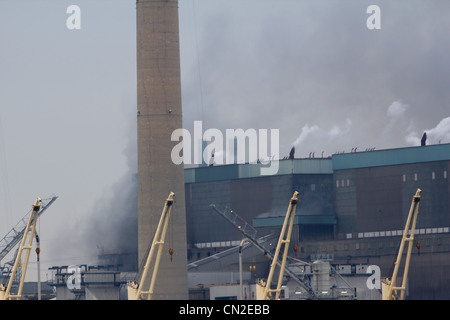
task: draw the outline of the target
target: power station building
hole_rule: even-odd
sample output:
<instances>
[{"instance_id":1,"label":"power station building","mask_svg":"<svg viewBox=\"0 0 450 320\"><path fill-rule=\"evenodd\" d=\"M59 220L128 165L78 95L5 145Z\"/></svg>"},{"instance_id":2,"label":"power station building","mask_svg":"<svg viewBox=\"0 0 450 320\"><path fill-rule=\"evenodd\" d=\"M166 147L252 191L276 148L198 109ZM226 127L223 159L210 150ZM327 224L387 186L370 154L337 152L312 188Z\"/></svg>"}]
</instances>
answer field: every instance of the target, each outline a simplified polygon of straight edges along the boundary
<instances>
[{"instance_id":1,"label":"power station building","mask_svg":"<svg viewBox=\"0 0 450 320\"><path fill-rule=\"evenodd\" d=\"M326 260L335 265L378 265L384 278L391 275L413 196L418 188L422 190L422 194L408 279L407 297L414 299L450 299L450 184L448 176L450 168L450 144L426 146L336 154L328 158L313 158L280 160L278 174L261 177L259 168L262 164L243 164L202 167L185 170L186 209L188 260L191 270L202 270L195 261L201 261L209 257L219 257L218 253L239 244L243 237L241 230L211 208L211 203L217 208L227 207L238 215L242 224L247 223L257 232L257 238L272 234L279 235L289 200L295 190L300 192L300 202L297 207L295 225L289 254L305 261ZM261 254L246 261L244 270L252 270L252 278L266 277L270 266L268 259ZM238 270L238 262L236 257L233 262L215 263L216 270Z\"/></svg>"},{"instance_id":2,"label":"power station building","mask_svg":"<svg viewBox=\"0 0 450 320\"><path fill-rule=\"evenodd\" d=\"M328 263L345 276L346 280L362 288L363 296L356 295L357 299L381 299L380 291L372 292L366 288L367 266L374 265L380 268L382 278L391 276L413 197L417 189L422 190L407 285L406 299L450 299L450 184L448 174L450 170L450 143L427 146L337 154L327 158L297 158L280 160L277 175L260 175L261 164L235 164L184 169L185 188L186 238L184 243L177 244L173 241L184 241L168 235L165 251L170 247L187 247L184 252L178 252L179 256L186 254L187 266L180 274L188 290L187 299L237 298L239 278L242 274L248 292L243 298L252 299L256 279L267 279L271 261L251 244L243 250L241 268L237 248L241 248L246 234L262 242L269 252L275 248L293 191L300 192L288 254L313 266L318 261ZM66 278L71 275L60 271L66 267L55 267L55 278L49 283L64 293L63 298L76 294L86 297L93 295L111 298L118 297L127 279L133 277L136 255L121 256L132 263L122 261L120 265L134 265L133 269L109 271L87 270L81 277L81 292L67 292ZM158 274L157 288L166 285L168 269ZM161 259L162 266L174 263L165 253ZM174 203L174 217L185 212L176 207L184 204ZM227 215L232 212L232 219L226 219Z\"/></svg>"},{"instance_id":3,"label":"power station building","mask_svg":"<svg viewBox=\"0 0 450 320\"><path fill-rule=\"evenodd\" d=\"M423 189L422 200L417 226L416 248L409 274L408 295L413 298L450 298L450 212L449 195L450 144L446 144L397 149L336 154L328 158L289 159L280 160L277 174L264 176L260 174L261 164L239 164L186 169L170 160L174 143L168 139L176 129L182 128L182 118L178 10L178 0L136 0L137 55L138 217L138 262L143 261L159 221L164 201L171 191L175 193L174 213L167 237L168 247L162 257L158 275L165 280L156 284L154 299L188 299L188 270L199 269L195 262L237 245L242 241L242 227L252 228L259 238L272 233L278 234L291 194L297 190L300 194L294 233L291 240L292 254L306 261L327 260L334 264L361 265L366 264L379 265L384 276L388 276L395 259L411 200L417 188ZM245 262L251 269L251 278L264 277L270 265L265 257L254 256ZM226 207L236 213L243 225L229 223L213 209ZM237 262L224 261L219 270L237 270Z\"/></svg>"}]
</instances>

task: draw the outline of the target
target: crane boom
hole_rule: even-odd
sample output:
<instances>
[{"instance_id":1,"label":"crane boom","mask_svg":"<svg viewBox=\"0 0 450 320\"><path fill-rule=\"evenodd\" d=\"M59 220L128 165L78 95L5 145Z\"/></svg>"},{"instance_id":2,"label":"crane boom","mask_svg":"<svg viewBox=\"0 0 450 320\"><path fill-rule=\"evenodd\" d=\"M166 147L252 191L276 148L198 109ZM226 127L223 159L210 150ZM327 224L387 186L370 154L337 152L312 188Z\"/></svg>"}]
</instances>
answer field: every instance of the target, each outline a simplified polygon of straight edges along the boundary
<instances>
[{"instance_id":1,"label":"crane boom","mask_svg":"<svg viewBox=\"0 0 450 320\"><path fill-rule=\"evenodd\" d=\"M37 221L41 207L41 199L37 198L36 203L32 205L32 209L25 229L23 235L18 251L8 284L6 289L4 285L0 285L0 300L11 300L15 297L18 301L21 298L24 281L28 264L29 258L31 251L33 239L35 235L36 231L36 227ZM17 294L11 294L11 290L14 278L19 266L21 259L22 254L25 249L26 251L25 260L22 267L22 274L20 280Z\"/></svg>"},{"instance_id":2,"label":"crane boom","mask_svg":"<svg viewBox=\"0 0 450 320\"><path fill-rule=\"evenodd\" d=\"M174 193L171 192L165 202L165 205L162 212L161 217L154 236L151 246L147 255L144 268L140 271L140 275L137 280L128 282L128 300L144 300L145 296L150 301L152 297L160 260L168 225L174 200ZM149 288L147 291L142 290L151 266L153 256L157 247L158 249L153 268L153 271Z\"/></svg>"},{"instance_id":3,"label":"crane boom","mask_svg":"<svg viewBox=\"0 0 450 320\"><path fill-rule=\"evenodd\" d=\"M221 211L217 208L215 204L210 204L211 208L223 217L238 229L250 243L251 243L269 259L275 263L276 263L281 269L282 265L279 259L274 259L274 255L270 251L270 249L264 247L256 238L256 230L248 223L231 209L225 209ZM300 276L291 270L288 266L284 265L283 270L306 291L309 297L312 298L314 297L314 293L308 280L303 278L303 276ZM305 261L303 265L308 265Z\"/></svg>"},{"instance_id":4,"label":"crane boom","mask_svg":"<svg viewBox=\"0 0 450 320\"><path fill-rule=\"evenodd\" d=\"M415 195L413 196L411 206L405 226L400 246L396 260L392 278L385 279L382 283L382 296L383 300L391 300L398 299L403 300L405 294L406 284L409 268L412 248L414 239L414 235L421 197L421 190L417 188ZM408 241L408 248L404 267L402 283L400 287L396 286L396 282L405 244ZM398 296L398 291L401 294Z\"/></svg>"},{"instance_id":5,"label":"crane boom","mask_svg":"<svg viewBox=\"0 0 450 320\"><path fill-rule=\"evenodd\" d=\"M24 233L29 215L28 211L27 214L7 233L0 241L0 262L12 249L18 243L19 243ZM53 195L48 202L45 201L49 199L41 199L41 209L39 212L39 216L44 213L47 208L59 197Z\"/></svg>"},{"instance_id":6,"label":"crane boom","mask_svg":"<svg viewBox=\"0 0 450 320\"><path fill-rule=\"evenodd\" d=\"M270 299L271 293L275 291L275 300L279 300L282 282L285 269L287 255L288 253L294 218L295 216L295 212L298 200L298 191L295 191L289 203L285 218L279 238L274 256L272 261L271 266L264 293L264 299L266 300ZM273 276L277 263L279 254L281 250L281 247L284 243L284 248L279 274L277 285L276 289L271 289L271 284Z\"/></svg>"}]
</instances>

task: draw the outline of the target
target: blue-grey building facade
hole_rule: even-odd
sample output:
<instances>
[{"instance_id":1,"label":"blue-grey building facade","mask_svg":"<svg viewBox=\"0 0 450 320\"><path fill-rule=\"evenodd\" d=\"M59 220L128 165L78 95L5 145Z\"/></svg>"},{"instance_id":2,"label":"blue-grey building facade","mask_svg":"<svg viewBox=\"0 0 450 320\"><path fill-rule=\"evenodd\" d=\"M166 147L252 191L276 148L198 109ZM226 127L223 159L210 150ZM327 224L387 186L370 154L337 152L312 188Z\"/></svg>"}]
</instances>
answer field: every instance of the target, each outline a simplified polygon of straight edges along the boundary
<instances>
[{"instance_id":1,"label":"blue-grey building facade","mask_svg":"<svg viewBox=\"0 0 450 320\"><path fill-rule=\"evenodd\" d=\"M227 206L255 228L261 237L269 233L279 233L290 198L295 190L300 192L300 202L297 207L295 224L291 242L291 254L309 262L319 257L326 257L335 264L374 264L380 266L383 276L390 276L413 196L418 188L422 189L422 194L409 276L408 297L415 299L441 299L450 298L449 284L450 280L450 185L448 175L450 168L450 143L427 146L337 154L327 158L285 159L279 161L279 170L276 175L260 176L259 164L247 164L216 166L185 169L186 210L187 230L188 262L192 262L238 244L243 237L238 229L212 210L210 205Z\"/></svg>"}]
</instances>

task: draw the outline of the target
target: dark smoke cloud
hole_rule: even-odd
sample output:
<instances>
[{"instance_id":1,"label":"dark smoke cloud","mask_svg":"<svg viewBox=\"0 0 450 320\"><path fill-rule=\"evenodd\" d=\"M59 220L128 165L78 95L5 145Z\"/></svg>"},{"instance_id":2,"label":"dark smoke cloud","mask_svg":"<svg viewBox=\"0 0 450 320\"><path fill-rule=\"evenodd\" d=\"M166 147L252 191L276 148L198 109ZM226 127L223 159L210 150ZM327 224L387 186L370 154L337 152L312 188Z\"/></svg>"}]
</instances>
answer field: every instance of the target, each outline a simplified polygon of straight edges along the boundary
<instances>
[{"instance_id":1,"label":"dark smoke cloud","mask_svg":"<svg viewBox=\"0 0 450 320\"><path fill-rule=\"evenodd\" d=\"M91 213L90 219L86 220L86 226L83 227L82 241L85 241L86 248L90 247L97 250L100 253L128 253L137 251L137 185L135 172L129 172L114 185L112 187L112 196L99 200L96 206Z\"/></svg>"},{"instance_id":2,"label":"dark smoke cloud","mask_svg":"<svg viewBox=\"0 0 450 320\"><path fill-rule=\"evenodd\" d=\"M123 173L103 196L99 198L88 212L80 212L78 217L68 221L64 228L59 228L59 235L56 237L57 241L52 241L49 250L52 259L59 264L80 264L97 265L105 262L99 260L99 256L105 254L133 254L137 252L138 239L137 230L138 221L137 208L137 147L135 117L135 108L129 107L128 113L129 124L127 132L128 143L123 152L127 162L127 171ZM74 200L74 206L83 199Z\"/></svg>"},{"instance_id":3,"label":"dark smoke cloud","mask_svg":"<svg viewBox=\"0 0 450 320\"><path fill-rule=\"evenodd\" d=\"M130 125L129 134L129 142L123 153L127 158L128 169L123 176L119 177L116 183L112 185L111 190L108 194L99 199L89 215L86 219L80 222L82 232L79 237L84 250L91 250L93 255L99 254L133 253L137 252L138 239L137 230L138 220L137 197L137 152L136 129L136 125ZM133 114L134 108L130 107L129 114Z\"/></svg>"}]
</instances>

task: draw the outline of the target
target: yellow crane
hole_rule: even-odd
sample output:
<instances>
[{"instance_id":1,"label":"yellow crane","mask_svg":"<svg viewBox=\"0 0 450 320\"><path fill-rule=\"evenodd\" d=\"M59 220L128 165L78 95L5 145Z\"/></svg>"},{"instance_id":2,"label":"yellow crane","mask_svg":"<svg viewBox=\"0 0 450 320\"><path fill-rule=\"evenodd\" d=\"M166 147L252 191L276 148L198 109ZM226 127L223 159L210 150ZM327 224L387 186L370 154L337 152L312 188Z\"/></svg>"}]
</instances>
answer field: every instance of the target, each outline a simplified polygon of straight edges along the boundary
<instances>
[{"instance_id":1,"label":"yellow crane","mask_svg":"<svg viewBox=\"0 0 450 320\"><path fill-rule=\"evenodd\" d=\"M160 260L169 221L174 200L174 193L170 192L169 196L165 201L165 203L151 246L147 252L145 266L140 271L140 276L138 275L135 281L128 282L128 300L151 300L152 297ZM149 288L147 291L143 290L144 284L147 278L147 275L150 269L152 261L156 248L158 251L154 262L153 271Z\"/></svg>"},{"instance_id":2,"label":"yellow crane","mask_svg":"<svg viewBox=\"0 0 450 320\"><path fill-rule=\"evenodd\" d=\"M10 275L10 278L6 287L2 283L0 286L0 300L11 300L14 298L18 300L21 298L24 281L28 264L30 254L32 246L33 238L36 233L36 226L37 220L41 206L41 199L37 198L36 203L32 205L32 209L21 241L19 247L15 262ZM25 259L22 268L22 272L17 293L18 294L11 294L11 288L21 260L22 254L25 249L26 251Z\"/></svg>"},{"instance_id":3,"label":"yellow crane","mask_svg":"<svg viewBox=\"0 0 450 320\"><path fill-rule=\"evenodd\" d=\"M272 292L275 292L275 300L278 300L280 296L282 281L284 273L286 262L292 231L296 208L298 201L298 193L299 192L295 191L289 203L285 218L279 238L274 256L272 260L271 266L268 278L266 283L261 285L265 286L263 298L265 300L269 300ZM274 273L278 260L279 255L283 244L284 244L283 253L280 268L277 285L275 289L271 289L271 284Z\"/></svg>"},{"instance_id":4,"label":"yellow crane","mask_svg":"<svg viewBox=\"0 0 450 320\"><path fill-rule=\"evenodd\" d=\"M406 223L397 257L395 263L394 270L391 278L385 279L382 283L382 300L403 300L404 298L408 274L413 243L414 239L414 235L421 197L421 190L417 188L415 195L413 196L410 209ZM397 277L404 249L406 242L408 242L408 248L404 267L402 283L400 287L396 286Z\"/></svg>"}]
</instances>

